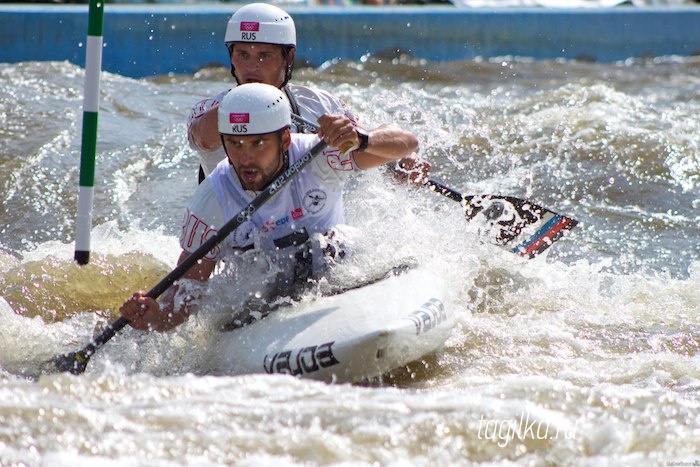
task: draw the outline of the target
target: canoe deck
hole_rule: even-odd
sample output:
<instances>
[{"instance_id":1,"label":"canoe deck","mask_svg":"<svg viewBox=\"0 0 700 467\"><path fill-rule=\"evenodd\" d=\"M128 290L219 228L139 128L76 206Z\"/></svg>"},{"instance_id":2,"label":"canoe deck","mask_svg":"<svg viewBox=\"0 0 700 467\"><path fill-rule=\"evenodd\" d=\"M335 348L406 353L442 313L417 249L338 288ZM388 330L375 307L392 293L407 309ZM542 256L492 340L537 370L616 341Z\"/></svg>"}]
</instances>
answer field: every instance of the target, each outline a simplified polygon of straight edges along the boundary
<instances>
[{"instance_id":1,"label":"canoe deck","mask_svg":"<svg viewBox=\"0 0 700 467\"><path fill-rule=\"evenodd\" d=\"M440 350L449 336L455 320L453 312L446 306L445 286L437 275L422 268L417 268L341 294L297 302L245 327L222 333L218 343L213 347L208 359L213 374L228 374L275 373L338 383L367 381Z\"/></svg>"}]
</instances>

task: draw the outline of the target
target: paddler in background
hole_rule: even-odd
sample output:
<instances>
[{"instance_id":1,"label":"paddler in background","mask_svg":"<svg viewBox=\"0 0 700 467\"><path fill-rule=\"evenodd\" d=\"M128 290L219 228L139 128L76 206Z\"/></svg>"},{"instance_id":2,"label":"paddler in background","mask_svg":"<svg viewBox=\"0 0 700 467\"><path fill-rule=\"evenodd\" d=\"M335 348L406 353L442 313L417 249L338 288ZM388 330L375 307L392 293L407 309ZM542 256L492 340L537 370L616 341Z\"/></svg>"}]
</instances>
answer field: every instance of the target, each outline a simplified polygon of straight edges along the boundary
<instances>
[{"instance_id":1,"label":"paddler in background","mask_svg":"<svg viewBox=\"0 0 700 467\"><path fill-rule=\"evenodd\" d=\"M233 14L227 24L224 41L229 53L232 74L238 84L254 82L262 82L283 90L289 101L293 113L311 122L315 122L324 114L335 115L351 126L352 140L358 152L363 152L369 140L375 137L376 131L386 135L389 127L381 126L373 130L364 130L358 123L357 116L339 99L326 91L288 83L292 76L296 46L296 31L294 21L288 13L278 7L263 3L253 3L241 7ZM217 124L217 108L227 90L195 104L188 117L187 130L190 147L198 152L200 157L199 183L226 157L222 146ZM429 176L430 164L412 153L398 161L395 172L399 180L409 179L417 185L423 185ZM396 132L387 144L394 144L394 151L402 151L406 144L402 132ZM313 132L292 124L291 131L296 132Z\"/></svg>"},{"instance_id":2,"label":"paddler in background","mask_svg":"<svg viewBox=\"0 0 700 467\"><path fill-rule=\"evenodd\" d=\"M290 295L328 270L342 255L334 241L335 234L344 224L343 189L344 183L359 172L398 160L414 152L419 145L415 136L393 125L387 125L373 130L370 140L358 140L352 121L344 115L324 115L319 118L318 135L291 133L291 106L285 93L276 87L261 83L250 83L236 86L224 96L217 108L217 126L225 157L198 186L185 213L180 238L181 252L178 263L182 262L229 220L240 212L256 196L291 165L301 158L322 138L329 146L303 169L293 176L286 185L244 223L186 273L182 278L203 282L209 279L218 261L255 249L265 255L280 271L270 285L276 295ZM182 284L173 286L161 296L160 304L140 290L121 306L120 311L135 329L164 331L183 323L190 313L188 303L192 296ZM346 153L337 149L348 144L353 145ZM361 151L357 149L358 144L366 145Z\"/></svg>"}]
</instances>

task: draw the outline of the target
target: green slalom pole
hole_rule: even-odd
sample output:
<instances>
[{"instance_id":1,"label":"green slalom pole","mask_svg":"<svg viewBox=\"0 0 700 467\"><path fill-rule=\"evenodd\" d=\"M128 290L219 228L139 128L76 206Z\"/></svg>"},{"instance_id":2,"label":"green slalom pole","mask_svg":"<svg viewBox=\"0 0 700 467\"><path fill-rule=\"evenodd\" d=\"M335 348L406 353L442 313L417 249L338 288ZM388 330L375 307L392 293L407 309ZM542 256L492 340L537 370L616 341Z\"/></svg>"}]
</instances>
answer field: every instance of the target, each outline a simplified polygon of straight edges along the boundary
<instances>
[{"instance_id":1,"label":"green slalom pole","mask_svg":"<svg viewBox=\"0 0 700 467\"><path fill-rule=\"evenodd\" d=\"M86 50L85 80L84 91L80 173L78 205L78 210L76 226L75 261L82 266L89 262L94 188L96 149L99 97L99 86L102 60L104 0L89 0L88 31Z\"/></svg>"}]
</instances>

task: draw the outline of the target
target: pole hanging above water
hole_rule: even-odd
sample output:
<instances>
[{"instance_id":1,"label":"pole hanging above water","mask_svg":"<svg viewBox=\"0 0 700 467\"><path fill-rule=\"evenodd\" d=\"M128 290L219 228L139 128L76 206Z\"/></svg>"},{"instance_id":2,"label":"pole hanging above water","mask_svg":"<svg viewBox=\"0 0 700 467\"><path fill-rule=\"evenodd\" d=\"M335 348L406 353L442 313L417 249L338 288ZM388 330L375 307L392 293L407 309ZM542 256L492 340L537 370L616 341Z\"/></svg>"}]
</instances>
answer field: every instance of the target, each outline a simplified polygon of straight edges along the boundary
<instances>
[{"instance_id":1,"label":"pole hanging above water","mask_svg":"<svg viewBox=\"0 0 700 467\"><path fill-rule=\"evenodd\" d=\"M84 90L80 172L78 206L76 224L75 259L78 264L83 265L89 263L94 185L99 98L99 86L102 60L104 0L90 0L89 7Z\"/></svg>"}]
</instances>

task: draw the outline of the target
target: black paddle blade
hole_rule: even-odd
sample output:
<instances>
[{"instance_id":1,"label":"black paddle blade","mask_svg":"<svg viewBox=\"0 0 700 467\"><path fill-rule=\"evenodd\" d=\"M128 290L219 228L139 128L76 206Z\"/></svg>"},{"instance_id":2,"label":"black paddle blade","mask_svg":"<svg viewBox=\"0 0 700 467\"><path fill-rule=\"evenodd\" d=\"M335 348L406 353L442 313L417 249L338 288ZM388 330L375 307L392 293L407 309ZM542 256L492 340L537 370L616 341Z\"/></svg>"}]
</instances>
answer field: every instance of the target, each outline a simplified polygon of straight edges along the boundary
<instances>
[{"instance_id":1,"label":"black paddle blade","mask_svg":"<svg viewBox=\"0 0 700 467\"><path fill-rule=\"evenodd\" d=\"M57 372L69 372L75 375L80 375L86 370L90 357L84 350L56 356L52 361L53 366Z\"/></svg>"},{"instance_id":2,"label":"black paddle blade","mask_svg":"<svg viewBox=\"0 0 700 467\"><path fill-rule=\"evenodd\" d=\"M529 201L509 196L486 195L480 196L464 196L461 203L464 209L467 220L472 220L481 214L485 226L481 233L501 246L512 245L511 251L525 257L533 258L544 251L555 242L565 235L578 224L576 220L556 213Z\"/></svg>"},{"instance_id":3,"label":"black paddle blade","mask_svg":"<svg viewBox=\"0 0 700 467\"><path fill-rule=\"evenodd\" d=\"M82 350L54 357L51 361L56 371L61 372L69 372L75 375L78 375L84 372L91 357L96 351L106 343L128 324L128 320L123 317L121 317L109 325L91 342L85 346ZM148 293L153 295L153 289Z\"/></svg>"}]
</instances>

